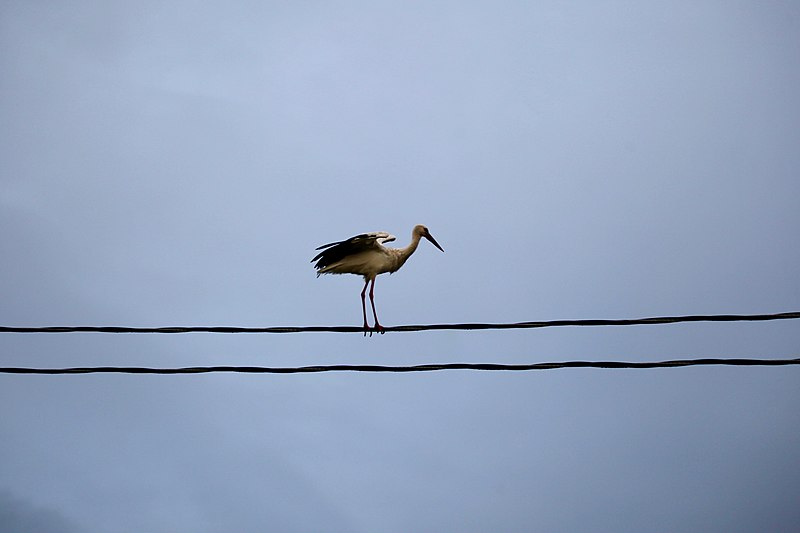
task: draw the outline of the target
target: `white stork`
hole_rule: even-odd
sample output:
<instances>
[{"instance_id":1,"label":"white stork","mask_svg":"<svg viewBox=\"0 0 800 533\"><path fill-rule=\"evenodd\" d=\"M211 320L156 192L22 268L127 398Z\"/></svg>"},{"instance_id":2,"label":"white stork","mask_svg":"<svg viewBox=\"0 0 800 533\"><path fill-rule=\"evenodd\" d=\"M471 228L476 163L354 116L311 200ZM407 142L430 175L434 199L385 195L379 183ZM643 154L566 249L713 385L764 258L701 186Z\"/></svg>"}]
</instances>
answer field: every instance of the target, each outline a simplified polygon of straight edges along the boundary
<instances>
[{"instance_id":1,"label":"white stork","mask_svg":"<svg viewBox=\"0 0 800 533\"><path fill-rule=\"evenodd\" d=\"M322 251L311 260L317 270L317 276L324 274L354 274L363 276L365 283L361 294L364 332L372 334L367 321L365 298L367 286L371 282L369 296L373 312L376 332L384 333L384 329L379 323L374 302L374 288L377 275L388 272L392 273L400 269L417 248L421 238L424 237L440 250L445 252L431 235L427 227L420 225L413 227L411 242L407 247L399 249L383 247L384 243L395 241L395 237L386 232L376 232L361 234L339 242L331 243L315 248Z\"/></svg>"}]
</instances>

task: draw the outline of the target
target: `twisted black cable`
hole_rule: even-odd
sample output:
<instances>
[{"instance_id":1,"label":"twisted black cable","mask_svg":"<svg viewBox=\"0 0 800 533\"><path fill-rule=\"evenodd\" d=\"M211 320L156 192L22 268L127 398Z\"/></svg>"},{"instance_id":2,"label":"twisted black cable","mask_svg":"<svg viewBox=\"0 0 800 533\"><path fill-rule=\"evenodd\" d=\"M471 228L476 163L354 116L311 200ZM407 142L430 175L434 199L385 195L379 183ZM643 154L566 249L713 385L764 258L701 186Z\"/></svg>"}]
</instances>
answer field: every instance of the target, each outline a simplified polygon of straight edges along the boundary
<instances>
[{"instance_id":1,"label":"twisted black cable","mask_svg":"<svg viewBox=\"0 0 800 533\"><path fill-rule=\"evenodd\" d=\"M460 363L427 364L410 366L363 365L321 365L298 367L221 366L186 367L180 368L112 367L34 368L0 367L0 373L15 374L83 374L106 373L149 374L190 374L213 373L288 374L334 372L392 372L401 373L452 370L515 371L548 370L570 368L632 369L669 368L705 365L750 366L775 366L800 365L800 357L789 359L775 359L711 358L672 360L653 362L585 361L550 362L526 364Z\"/></svg>"},{"instance_id":2,"label":"twisted black cable","mask_svg":"<svg viewBox=\"0 0 800 533\"><path fill-rule=\"evenodd\" d=\"M470 323L390 326L385 328L385 332L408 332L438 330L483 330L526 329L568 326L613 326L646 325L693 322L726 322L783 320L800 318L800 312L784 312L786 313L739 315L697 315L656 317L633 319L605 319L536 321L512 323ZM310 326L288 327L241 327L207 326L143 327L100 326L64 326L28 327L0 326L0 333L69 333L82 332L105 333L288 333L315 332L363 333L363 328L352 326Z\"/></svg>"}]
</instances>

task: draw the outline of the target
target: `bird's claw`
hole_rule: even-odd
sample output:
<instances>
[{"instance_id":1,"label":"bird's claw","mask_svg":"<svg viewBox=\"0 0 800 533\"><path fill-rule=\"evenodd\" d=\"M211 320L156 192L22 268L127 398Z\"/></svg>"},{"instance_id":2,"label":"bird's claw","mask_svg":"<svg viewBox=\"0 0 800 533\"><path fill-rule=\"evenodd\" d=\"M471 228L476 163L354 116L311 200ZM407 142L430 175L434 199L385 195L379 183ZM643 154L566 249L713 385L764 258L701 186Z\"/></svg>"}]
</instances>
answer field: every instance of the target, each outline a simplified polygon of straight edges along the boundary
<instances>
[{"instance_id":1,"label":"bird's claw","mask_svg":"<svg viewBox=\"0 0 800 533\"><path fill-rule=\"evenodd\" d=\"M385 334L385 330L384 327L379 324L376 324L375 328L371 328L366 324L363 326L364 330L364 336L367 336L368 333L370 338L373 334L373 332L377 332L381 334Z\"/></svg>"}]
</instances>

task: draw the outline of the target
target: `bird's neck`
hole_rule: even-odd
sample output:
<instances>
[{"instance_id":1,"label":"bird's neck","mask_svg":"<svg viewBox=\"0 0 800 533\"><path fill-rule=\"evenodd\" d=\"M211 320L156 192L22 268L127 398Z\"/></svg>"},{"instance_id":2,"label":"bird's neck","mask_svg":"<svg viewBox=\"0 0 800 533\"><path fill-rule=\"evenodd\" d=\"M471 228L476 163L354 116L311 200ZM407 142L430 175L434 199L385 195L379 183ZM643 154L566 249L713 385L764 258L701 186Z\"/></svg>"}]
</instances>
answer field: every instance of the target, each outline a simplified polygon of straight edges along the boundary
<instances>
[{"instance_id":1,"label":"bird's neck","mask_svg":"<svg viewBox=\"0 0 800 533\"><path fill-rule=\"evenodd\" d=\"M396 250L397 264L393 271L399 269L413 253L414 253L418 246L420 241L420 235L416 234L412 234L412 239L408 246Z\"/></svg>"},{"instance_id":2,"label":"bird's neck","mask_svg":"<svg viewBox=\"0 0 800 533\"><path fill-rule=\"evenodd\" d=\"M400 254L404 261L416 250L419 244L421 237L418 233L412 234L412 239L408 246L404 248L400 249Z\"/></svg>"}]
</instances>

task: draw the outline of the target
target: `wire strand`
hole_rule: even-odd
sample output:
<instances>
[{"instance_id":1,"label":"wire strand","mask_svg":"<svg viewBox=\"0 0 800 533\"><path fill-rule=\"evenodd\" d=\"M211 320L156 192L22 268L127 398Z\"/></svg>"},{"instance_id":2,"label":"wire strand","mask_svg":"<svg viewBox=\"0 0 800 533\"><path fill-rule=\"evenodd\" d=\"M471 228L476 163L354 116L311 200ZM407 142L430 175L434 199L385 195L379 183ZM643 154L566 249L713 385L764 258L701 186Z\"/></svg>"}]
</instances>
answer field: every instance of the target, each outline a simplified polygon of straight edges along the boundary
<instances>
[{"instance_id":1,"label":"wire strand","mask_svg":"<svg viewBox=\"0 0 800 533\"><path fill-rule=\"evenodd\" d=\"M486 330L527 329L570 326L613 326L648 325L693 322L726 322L783 320L800 318L800 312L784 312L786 313L738 315L731 314L717 315L704 315L672 316L629 319L552 320L511 323L477 323L386 326L385 332L410 332L436 330ZM256 327L195 326L157 327L84 326L16 327L12 326L0 326L0 333L73 333L80 332L103 333L148 333L152 334L183 333L299 333L316 332L363 333L363 327L345 326Z\"/></svg>"},{"instance_id":2,"label":"wire strand","mask_svg":"<svg viewBox=\"0 0 800 533\"><path fill-rule=\"evenodd\" d=\"M297 367L223 366L206 366L174 368L122 367L100 367L42 368L0 367L0 373L11 374L85 374L108 373L143 374L194 374L217 373L278 374L290 374L336 372L406 373L451 370L513 371L547 370L571 368L624 369L644 369L718 365L737 366L777 366L800 365L800 357L788 359L712 358L671 360L652 362L590 361L549 362L526 364L458 363L428 364L409 366L359 365L321 365Z\"/></svg>"}]
</instances>

